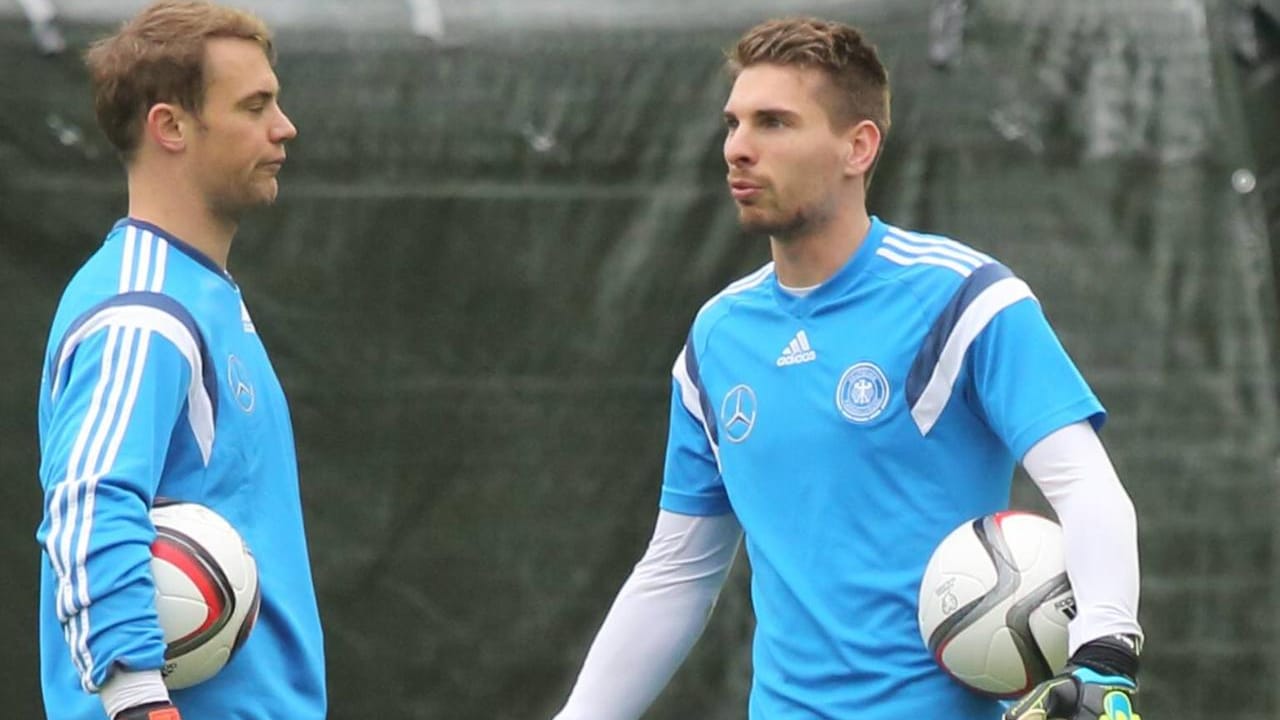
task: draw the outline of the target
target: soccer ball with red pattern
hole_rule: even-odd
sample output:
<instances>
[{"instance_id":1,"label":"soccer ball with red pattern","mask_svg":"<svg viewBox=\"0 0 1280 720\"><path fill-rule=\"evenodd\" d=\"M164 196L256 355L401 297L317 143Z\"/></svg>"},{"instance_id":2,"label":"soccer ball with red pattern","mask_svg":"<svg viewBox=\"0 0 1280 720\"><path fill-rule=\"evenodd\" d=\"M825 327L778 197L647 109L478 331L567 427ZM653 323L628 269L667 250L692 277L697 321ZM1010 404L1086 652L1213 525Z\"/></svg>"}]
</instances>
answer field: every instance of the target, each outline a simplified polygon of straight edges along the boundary
<instances>
[{"instance_id":1,"label":"soccer ball with red pattern","mask_svg":"<svg viewBox=\"0 0 1280 720\"><path fill-rule=\"evenodd\" d=\"M221 670L246 640L257 619L260 602L259 578L256 562L241 536L227 520L206 506L194 503L160 501L150 512L157 536L151 548L151 569L155 585L155 602L166 646L165 663L162 673L167 688L178 689L204 682Z\"/></svg>"},{"instance_id":2,"label":"soccer ball with red pattern","mask_svg":"<svg viewBox=\"0 0 1280 720\"><path fill-rule=\"evenodd\" d=\"M1067 661L1067 625L1075 614L1075 599L1066 575L1062 531L1055 522L1031 513L1010 511L992 514L962 524L941 541L927 565L920 588L918 612L922 638L938 663L954 678L980 692L1005 698L1018 696L1060 671Z\"/></svg>"}]
</instances>

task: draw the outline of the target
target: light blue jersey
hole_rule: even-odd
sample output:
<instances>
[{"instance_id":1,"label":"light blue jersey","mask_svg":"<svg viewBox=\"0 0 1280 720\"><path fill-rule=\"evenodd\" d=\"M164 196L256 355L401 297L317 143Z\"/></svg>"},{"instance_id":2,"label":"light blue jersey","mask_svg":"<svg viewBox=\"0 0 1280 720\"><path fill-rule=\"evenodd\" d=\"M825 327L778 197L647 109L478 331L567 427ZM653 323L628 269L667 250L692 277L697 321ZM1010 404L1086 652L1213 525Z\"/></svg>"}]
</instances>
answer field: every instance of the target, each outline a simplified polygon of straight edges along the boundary
<instances>
[{"instance_id":1,"label":"light blue jersey","mask_svg":"<svg viewBox=\"0 0 1280 720\"><path fill-rule=\"evenodd\" d=\"M164 645L155 614L149 547L155 535L146 512L156 497L193 501L212 507L239 530L254 553L260 571L261 611L252 634L224 670L207 682L171 694L184 717L248 720L320 720L326 713L322 638L304 533L291 422L285 397L233 280L206 257L154 226L123 219L69 283L52 324L39 400L44 516L36 535L43 548L40 631L44 703L50 720L104 720L106 714L96 693L114 667L138 670L162 668Z\"/></svg>"},{"instance_id":2,"label":"light blue jersey","mask_svg":"<svg viewBox=\"0 0 1280 720\"><path fill-rule=\"evenodd\" d=\"M745 532L756 621L750 715L753 720L950 718L991 720L1000 716L1000 703L967 690L940 671L919 636L916 598L925 563L944 534L969 518L1007 508L1014 462L1047 433L1086 418L1100 426L1104 411L1061 346L1027 285L990 257L948 239L905 232L873 218L870 231L855 256L829 280L802 298L779 288L772 264L731 285L701 308L675 366L671 423L661 507L691 516L735 513Z\"/></svg>"}]
</instances>

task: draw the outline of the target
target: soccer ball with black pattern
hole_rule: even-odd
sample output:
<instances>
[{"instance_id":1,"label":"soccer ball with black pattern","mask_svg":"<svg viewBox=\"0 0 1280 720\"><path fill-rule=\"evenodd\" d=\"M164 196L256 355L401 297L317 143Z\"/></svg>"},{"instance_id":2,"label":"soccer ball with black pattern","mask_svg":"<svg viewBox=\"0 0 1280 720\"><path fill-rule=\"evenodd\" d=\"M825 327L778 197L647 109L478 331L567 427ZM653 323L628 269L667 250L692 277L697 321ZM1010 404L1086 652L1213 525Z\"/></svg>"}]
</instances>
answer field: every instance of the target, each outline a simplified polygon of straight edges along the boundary
<instances>
[{"instance_id":1,"label":"soccer ball with black pattern","mask_svg":"<svg viewBox=\"0 0 1280 720\"><path fill-rule=\"evenodd\" d=\"M158 534L151 548L152 557L150 565L155 584L155 602L166 645L165 664L162 672L166 686L171 689L179 689L203 682L219 672L246 640L257 619L260 602L259 580L256 561L241 536L228 521L208 507L196 503L158 501L151 511L151 519Z\"/></svg>"},{"instance_id":2,"label":"soccer ball with black pattern","mask_svg":"<svg viewBox=\"0 0 1280 720\"><path fill-rule=\"evenodd\" d=\"M1017 697L1061 670L1067 662L1067 625L1075 613L1075 600L1066 573L1061 528L1053 521L1032 513L1009 511L985 516L962 524L942 540L928 563L921 583L918 612L922 638L937 662L956 680L984 694L1007 698Z\"/></svg>"}]
</instances>

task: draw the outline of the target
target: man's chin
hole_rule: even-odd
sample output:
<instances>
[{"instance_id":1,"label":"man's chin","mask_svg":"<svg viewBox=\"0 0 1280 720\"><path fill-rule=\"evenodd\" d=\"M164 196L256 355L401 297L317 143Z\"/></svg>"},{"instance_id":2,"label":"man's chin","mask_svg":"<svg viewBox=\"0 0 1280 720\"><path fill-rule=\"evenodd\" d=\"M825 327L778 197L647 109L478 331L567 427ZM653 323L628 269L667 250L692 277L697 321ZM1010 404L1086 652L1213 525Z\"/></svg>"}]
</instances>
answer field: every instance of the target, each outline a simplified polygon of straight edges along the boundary
<instances>
[{"instance_id":1,"label":"man's chin","mask_svg":"<svg viewBox=\"0 0 1280 720\"><path fill-rule=\"evenodd\" d=\"M775 215L767 215L746 207L740 207L739 216L739 223L744 232L751 234L766 235L779 240L785 239L793 235L805 227L807 223L804 215L800 214L789 217L781 218Z\"/></svg>"},{"instance_id":2,"label":"man's chin","mask_svg":"<svg viewBox=\"0 0 1280 720\"><path fill-rule=\"evenodd\" d=\"M272 176L268 185L263 190L261 194L261 205L273 205L278 197L279 187L278 180Z\"/></svg>"},{"instance_id":3,"label":"man's chin","mask_svg":"<svg viewBox=\"0 0 1280 720\"><path fill-rule=\"evenodd\" d=\"M252 196L246 204L246 209L251 209L255 207L265 207L274 205L278 196L278 182L273 178L269 183L256 188L256 192Z\"/></svg>"},{"instance_id":4,"label":"man's chin","mask_svg":"<svg viewBox=\"0 0 1280 720\"><path fill-rule=\"evenodd\" d=\"M759 232L761 227L764 227L770 224L767 219L758 208L752 206L738 203L738 219L740 227L745 231L751 233Z\"/></svg>"},{"instance_id":5,"label":"man's chin","mask_svg":"<svg viewBox=\"0 0 1280 720\"><path fill-rule=\"evenodd\" d=\"M263 189L226 202L214 203L215 212L227 218L237 220L247 213L259 208L264 208L275 204L277 193L274 186L269 190Z\"/></svg>"},{"instance_id":6,"label":"man's chin","mask_svg":"<svg viewBox=\"0 0 1280 720\"><path fill-rule=\"evenodd\" d=\"M746 207L741 207L739 213L739 224L743 231L750 234L759 234L772 235L782 226L776 219L766 216L756 210Z\"/></svg>"}]
</instances>

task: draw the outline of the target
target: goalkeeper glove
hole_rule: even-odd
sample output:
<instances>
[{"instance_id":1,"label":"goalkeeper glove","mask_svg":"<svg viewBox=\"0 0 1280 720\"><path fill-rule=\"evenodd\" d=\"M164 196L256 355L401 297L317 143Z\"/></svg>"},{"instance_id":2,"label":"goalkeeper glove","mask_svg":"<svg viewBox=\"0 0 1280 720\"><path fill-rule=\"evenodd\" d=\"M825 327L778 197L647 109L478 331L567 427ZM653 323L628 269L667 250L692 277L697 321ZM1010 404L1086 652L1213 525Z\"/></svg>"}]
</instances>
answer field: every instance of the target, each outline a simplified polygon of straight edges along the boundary
<instances>
[{"instance_id":1,"label":"goalkeeper glove","mask_svg":"<svg viewBox=\"0 0 1280 720\"><path fill-rule=\"evenodd\" d=\"M1062 673L1033 688L1023 699L1004 714L1004 720L1140 720L1136 707L1137 641L1126 636L1112 636L1089 641L1079 648Z\"/></svg>"},{"instance_id":2,"label":"goalkeeper glove","mask_svg":"<svg viewBox=\"0 0 1280 720\"><path fill-rule=\"evenodd\" d=\"M178 709L170 703L165 702L161 703L150 703L127 709L117 714L114 720L182 720Z\"/></svg>"}]
</instances>

